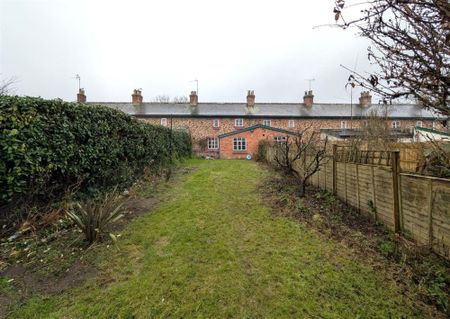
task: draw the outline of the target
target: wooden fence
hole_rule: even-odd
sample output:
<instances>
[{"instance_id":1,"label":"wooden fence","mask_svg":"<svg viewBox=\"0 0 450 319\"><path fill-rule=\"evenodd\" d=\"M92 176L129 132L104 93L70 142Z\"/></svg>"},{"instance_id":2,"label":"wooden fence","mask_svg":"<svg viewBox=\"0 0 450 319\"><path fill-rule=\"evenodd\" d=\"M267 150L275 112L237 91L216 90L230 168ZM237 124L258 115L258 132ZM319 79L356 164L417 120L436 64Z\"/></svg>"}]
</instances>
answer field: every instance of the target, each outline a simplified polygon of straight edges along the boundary
<instances>
[{"instance_id":1,"label":"wooden fence","mask_svg":"<svg viewBox=\"0 0 450 319\"><path fill-rule=\"evenodd\" d=\"M385 151L377 152L372 151L348 152L343 148L335 146L333 150L333 155L329 155L325 163L318 172L311 176L310 183L315 186L333 193L342 200L357 209L360 213L369 215L392 230L414 240L420 246L428 246L436 253L450 260L450 179L438 178L401 172L400 165L400 152L396 151L390 152ZM274 148L267 151L267 160L273 163L274 153ZM295 169L301 171L303 162L297 161Z\"/></svg>"}]
</instances>

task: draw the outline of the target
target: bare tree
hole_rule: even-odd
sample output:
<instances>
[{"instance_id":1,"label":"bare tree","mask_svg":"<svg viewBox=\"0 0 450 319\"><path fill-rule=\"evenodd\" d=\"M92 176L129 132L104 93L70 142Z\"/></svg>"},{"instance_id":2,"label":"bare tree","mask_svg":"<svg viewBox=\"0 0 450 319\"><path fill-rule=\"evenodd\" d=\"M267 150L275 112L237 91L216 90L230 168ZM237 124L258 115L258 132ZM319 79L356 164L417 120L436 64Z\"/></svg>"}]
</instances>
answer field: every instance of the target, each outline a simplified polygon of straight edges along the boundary
<instances>
[{"instance_id":1,"label":"bare tree","mask_svg":"<svg viewBox=\"0 0 450 319\"><path fill-rule=\"evenodd\" d=\"M373 43L368 49L368 58L379 70L366 76L347 68L351 73L348 83L353 86L359 85L374 92L382 97L386 103L399 98L413 98L426 108L432 108L445 115L450 115L450 3L446 0L369 0L362 3L363 9L360 16L355 19L347 21L344 16L346 5L346 0L335 0L335 19L341 28L356 27L359 31L360 35L369 39Z\"/></svg>"},{"instance_id":2,"label":"bare tree","mask_svg":"<svg viewBox=\"0 0 450 319\"><path fill-rule=\"evenodd\" d=\"M2 96L10 94L12 89L13 84L16 82L15 78L10 78L6 80L2 80L0 83L0 96Z\"/></svg>"},{"instance_id":3,"label":"bare tree","mask_svg":"<svg viewBox=\"0 0 450 319\"><path fill-rule=\"evenodd\" d=\"M188 103L189 100L188 97L184 96L178 96L174 97L172 101L174 102L172 103L178 103L182 104L184 103Z\"/></svg>"},{"instance_id":4,"label":"bare tree","mask_svg":"<svg viewBox=\"0 0 450 319\"><path fill-rule=\"evenodd\" d=\"M170 96L166 95L159 95L155 97L154 96L153 102L162 103L169 103L170 101Z\"/></svg>"},{"instance_id":5,"label":"bare tree","mask_svg":"<svg viewBox=\"0 0 450 319\"><path fill-rule=\"evenodd\" d=\"M320 169L327 159L326 155L327 145L327 138L321 141L318 135L315 131L311 132L307 128L292 137L288 136L285 141L278 142L276 145L276 149L274 159L278 166L284 170L287 174L291 174L300 179L300 197L304 197L309 178Z\"/></svg>"}]
</instances>

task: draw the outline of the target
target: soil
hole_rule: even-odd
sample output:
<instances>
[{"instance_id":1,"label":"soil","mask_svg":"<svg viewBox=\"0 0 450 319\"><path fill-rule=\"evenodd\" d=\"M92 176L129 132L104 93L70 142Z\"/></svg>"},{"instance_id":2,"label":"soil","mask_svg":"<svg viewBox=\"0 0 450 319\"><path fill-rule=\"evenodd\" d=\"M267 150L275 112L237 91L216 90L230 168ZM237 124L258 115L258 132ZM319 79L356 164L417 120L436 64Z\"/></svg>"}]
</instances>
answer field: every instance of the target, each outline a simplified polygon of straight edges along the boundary
<instances>
[{"instance_id":1,"label":"soil","mask_svg":"<svg viewBox=\"0 0 450 319\"><path fill-rule=\"evenodd\" d=\"M0 295L0 318L5 317L10 307L20 304L36 294L49 295L59 294L78 286L87 280L97 276L97 268L85 253L87 247L83 248L83 244L77 244L81 247L73 249L73 237L69 236L70 231L59 232L65 235L53 236L52 243L63 255L76 254L73 262L67 269L47 269L41 264L37 267L25 259L19 260L10 259L11 251L0 253L0 277L10 279L14 291L6 295ZM118 232L125 228L128 223L139 216L150 213L153 208L162 198L156 189L158 185L168 181L168 176L153 177L149 180L143 180L130 190L130 194L123 205L123 217L109 227L109 231ZM39 242L44 238L48 238L49 228L45 228L17 239L17 243L7 243L16 245L8 246L13 251L23 242L28 242L32 241ZM175 180L179 177L190 173L193 168L182 168L173 171L169 176L171 180ZM107 241L95 245L107 245ZM58 267L58 264L51 264L53 268ZM39 260L42 257L37 255L35 259Z\"/></svg>"}]
</instances>

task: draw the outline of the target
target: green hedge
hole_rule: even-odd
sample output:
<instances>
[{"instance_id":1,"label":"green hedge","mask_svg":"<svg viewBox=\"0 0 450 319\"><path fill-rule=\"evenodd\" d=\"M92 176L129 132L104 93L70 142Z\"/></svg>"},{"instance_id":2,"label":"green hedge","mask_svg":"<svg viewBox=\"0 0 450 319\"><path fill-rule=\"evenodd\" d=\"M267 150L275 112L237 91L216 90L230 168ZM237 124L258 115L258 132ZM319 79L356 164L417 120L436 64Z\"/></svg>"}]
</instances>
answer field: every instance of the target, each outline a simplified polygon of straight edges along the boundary
<instances>
[{"instance_id":1,"label":"green hedge","mask_svg":"<svg viewBox=\"0 0 450 319\"><path fill-rule=\"evenodd\" d=\"M0 102L0 206L31 196L43 200L57 199L71 188L84 192L94 191L117 185L130 183L147 166L156 167L167 164L175 159L191 155L191 138L186 132L173 131L161 126L154 126L135 119L121 112L106 107L65 102L61 100L46 100L39 98L2 96Z\"/></svg>"}]
</instances>

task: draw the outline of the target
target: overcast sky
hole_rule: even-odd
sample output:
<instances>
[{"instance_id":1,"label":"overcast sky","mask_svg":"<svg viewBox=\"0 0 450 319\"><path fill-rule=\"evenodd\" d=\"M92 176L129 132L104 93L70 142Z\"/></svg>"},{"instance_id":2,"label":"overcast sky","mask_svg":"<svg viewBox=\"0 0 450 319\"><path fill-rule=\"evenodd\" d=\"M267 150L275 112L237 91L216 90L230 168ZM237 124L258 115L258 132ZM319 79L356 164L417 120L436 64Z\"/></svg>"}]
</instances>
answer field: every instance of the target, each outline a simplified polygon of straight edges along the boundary
<instances>
[{"instance_id":1,"label":"overcast sky","mask_svg":"<svg viewBox=\"0 0 450 319\"><path fill-rule=\"evenodd\" d=\"M15 94L74 100L78 89L75 73L81 75L81 84L86 90L88 101L130 101L133 88L143 88L144 101L151 101L155 95L186 96L196 87L195 78L199 80L199 101L231 102L244 101L248 89L254 89L257 102L296 102L302 100L303 92L309 87L306 79L316 78L312 85L316 102L350 102L350 92L344 88L349 73L341 68L341 64L363 71L369 68L366 51L369 42L355 35L355 30L343 30L331 27L313 27L325 24L333 24L333 0L316 0L312 1L288 0L266 1L261 0L191 1L181 0L142 1L24 0L0 0L0 78L16 77ZM355 89L354 98L358 98L359 90Z\"/></svg>"}]
</instances>

